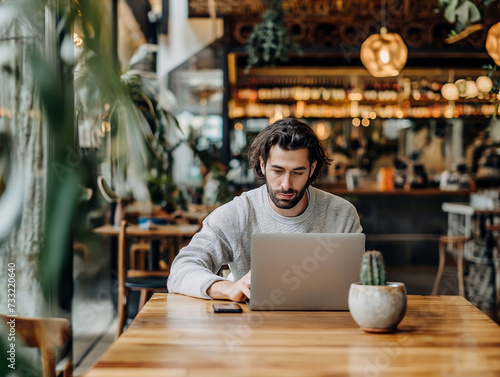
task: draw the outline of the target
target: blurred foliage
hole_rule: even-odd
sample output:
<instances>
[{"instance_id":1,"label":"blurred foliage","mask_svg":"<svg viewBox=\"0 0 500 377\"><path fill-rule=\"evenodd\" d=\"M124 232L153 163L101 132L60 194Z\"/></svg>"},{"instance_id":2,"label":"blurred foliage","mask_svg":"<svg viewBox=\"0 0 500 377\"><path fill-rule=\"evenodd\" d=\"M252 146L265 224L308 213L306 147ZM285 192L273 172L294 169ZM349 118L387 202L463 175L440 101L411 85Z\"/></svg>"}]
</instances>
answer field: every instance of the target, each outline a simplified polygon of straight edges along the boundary
<instances>
[{"instance_id":1,"label":"blurred foliage","mask_svg":"<svg viewBox=\"0 0 500 377\"><path fill-rule=\"evenodd\" d=\"M264 4L269 7L262 15L262 21L255 26L246 43L245 49L248 54L248 58L246 70L248 72L250 68L257 65L268 66L274 66L279 61L283 62L288 60L289 53L294 52L301 52L299 46L294 41L288 30L288 26L285 20L282 0L262 0Z\"/></svg>"},{"instance_id":2,"label":"blurred foliage","mask_svg":"<svg viewBox=\"0 0 500 377\"><path fill-rule=\"evenodd\" d=\"M170 128L175 128L182 132L178 122L174 115L162 105L159 98L160 86L159 80L154 73L129 70L122 75L121 78L131 99L137 107L145 121L144 125L148 125L143 131L143 137L149 147L150 154L149 162L150 160L149 170L153 169L157 177L166 174L170 177L172 176L173 160L173 151L178 147L180 142L173 145L169 144L168 135Z\"/></svg>"},{"instance_id":3,"label":"blurred foliage","mask_svg":"<svg viewBox=\"0 0 500 377\"><path fill-rule=\"evenodd\" d=\"M108 156L113 167L114 178L118 191L130 190L138 200L150 199L146 188L148 154L145 141L152 145L150 136L154 136L148 123L131 97L130 85L123 82L119 72L116 68L114 56L110 56L108 20L102 13L102 3L96 0L80 0L71 2L44 0L21 0L15 2L11 1L1 5L1 11L13 10L24 26L32 31L35 42L27 55L34 74L36 88L48 136L49 145L48 156L48 181L42 251L40 255L39 272L43 292L47 302L60 309L69 310L70 304L66 298L71 297L71 248L73 234L84 226L86 213L81 199L88 163L83 157L78 142L78 132L75 114L75 85L82 104L81 110L90 111L99 123L104 119L110 122L110 148ZM75 52L74 33L77 33L82 42ZM22 72L22 67L14 67L11 72Z\"/></svg>"},{"instance_id":4,"label":"blurred foliage","mask_svg":"<svg viewBox=\"0 0 500 377\"><path fill-rule=\"evenodd\" d=\"M187 142L194 154L199 160L202 165L201 169L205 170L203 179L204 181L204 187L200 188L202 192L195 192L195 196L202 198L201 202L208 205L223 204L233 199L234 195L227 180L225 167L218 159L216 150L212 149L203 149L198 148L199 137L192 132L189 136Z\"/></svg>"},{"instance_id":5,"label":"blurred foliage","mask_svg":"<svg viewBox=\"0 0 500 377\"><path fill-rule=\"evenodd\" d=\"M500 93L500 71L498 65L494 64L488 64L490 65L485 65L481 68L487 71L485 75L489 77L492 81L492 88L490 92L493 96L492 95L490 101L495 105L495 111L493 114L492 118L495 119L497 118L498 111L500 103L500 100L498 96Z\"/></svg>"},{"instance_id":6,"label":"blurred foliage","mask_svg":"<svg viewBox=\"0 0 500 377\"><path fill-rule=\"evenodd\" d=\"M474 1L470 0L439 0L436 12L443 13L444 18L450 23L454 25L454 26L449 35L451 37L458 35L473 24L479 22L483 16L484 11L484 7L489 5L497 0L478 0Z\"/></svg>"},{"instance_id":7,"label":"blurred foliage","mask_svg":"<svg viewBox=\"0 0 500 377\"><path fill-rule=\"evenodd\" d=\"M171 176L165 174L158 176L151 176L148 181L148 187L151 197L153 203L161 206L166 212L171 213L178 209L187 210L187 201L183 193L178 188L176 184L172 181Z\"/></svg>"},{"instance_id":8,"label":"blurred foliage","mask_svg":"<svg viewBox=\"0 0 500 377\"><path fill-rule=\"evenodd\" d=\"M226 171L218 164L214 164L210 169L210 178L217 183L217 189L215 197L212 202L204 203L211 205L218 204L222 205L230 201L234 198L234 192L230 188L229 183L226 176Z\"/></svg>"}]
</instances>

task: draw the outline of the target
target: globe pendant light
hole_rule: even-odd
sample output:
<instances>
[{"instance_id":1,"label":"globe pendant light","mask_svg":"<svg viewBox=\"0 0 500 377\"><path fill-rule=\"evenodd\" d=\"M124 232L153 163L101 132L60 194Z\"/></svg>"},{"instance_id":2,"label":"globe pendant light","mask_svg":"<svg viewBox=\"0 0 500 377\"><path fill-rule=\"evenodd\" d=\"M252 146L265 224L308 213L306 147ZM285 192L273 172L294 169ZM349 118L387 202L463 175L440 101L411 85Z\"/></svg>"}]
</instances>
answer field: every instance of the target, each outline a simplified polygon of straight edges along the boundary
<instances>
[{"instance_id":1,"label":"globe pendant light","mask_svg":"<svg viewBox=\"0 0 500 377\"><path fill-rule=\"evenodd\" d=\"M489 55L497 65L500 65L500 23L496 23L489 29L486 40L485 46L487 51Z\"/></svg>"},{"instance_id":2,"label":"globe pendant light","mask_svg":"<svg viewBox=\"0 0 500 377\"><path fill-rule=\"evenodd\" d=\"M365 40L361 46L360 57L363 64L373 77L392 77L397 76L405 65L407 60L408 52L407 48L401 37L397 34L393 33L387 33L386 27L381 27L380 34L376 34L372 35Z\"/></svg>"}]
</instances>

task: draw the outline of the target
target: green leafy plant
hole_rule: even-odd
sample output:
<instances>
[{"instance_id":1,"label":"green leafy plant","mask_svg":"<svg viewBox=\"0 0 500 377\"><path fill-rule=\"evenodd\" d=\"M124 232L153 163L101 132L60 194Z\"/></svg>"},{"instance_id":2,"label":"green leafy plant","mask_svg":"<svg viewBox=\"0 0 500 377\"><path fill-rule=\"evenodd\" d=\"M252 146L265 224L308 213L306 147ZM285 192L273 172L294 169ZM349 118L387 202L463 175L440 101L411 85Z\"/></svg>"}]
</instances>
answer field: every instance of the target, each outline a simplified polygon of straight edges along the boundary
<instances>
[{"instance_id":1,"label":"green leafy plant","mask_svg":"<svg viewBox=\"0 0 500 377\"><path fill-rule=\"evenodd\" d=\"M182 192L172 180L170 176L163 174L159 176L151 176L148 181L148 187L151 197L152 203L160 205L169 213L171 213L178 209L187 210L187 201Z\"/></svg>"},{"instance_id":2,"label":"green leafy plant","mask_svg":"<svg viewBox=\"0 0 500 377\"><path fill-rule=\"evenodd\" d=\"M444 18L449 22L455 26L450 32L447 43L453 43L464 38L473 32L482 29L482 25L473 25L480 22L482 17L482 12L478 7L483 8L488 5L497 0L479 0L475 1L469 0L439 0L438 7L435 11L438 13L443 13Z\"/></svg>"},{"instance_id":3,"label":"green leafy plant","mask_svg":"<svg viewBox=\"0 0 500 377\"><path fill-rule=\"evenodd\" d=\"M498 98L498 94L500 93L500 73L499 68L496 64L482 65L482 69L486 70L486 76L492 80L492 88L490 92L492 95L489 101L495 105L495 111L492 117L496 119L500 102Z\"/></svg>"},{"instance_id":4,"label":"green leafy plant","mask_svg":"<svg viewBox=\"0 0 500 377\"><path fill-rule=\"evenodd\" d=\"M386 274L384 262L382 254L378 251L367 251L363 256L360 276L361 284L366 285L386 285Z\"/></svg>"},{"instance_id":5,"label":"green leafy plant","mask_svg":"<svg viewBox=\"0 0 500 377\"><path fill-rule=\"evenodd\" d=\"M447 21L455 25L455 30L452 31L452 34L457 34L464 30L469 25L477 22L481 19L481 15L477 7L472 1L468 0L439 0L439 10L443 12L443 15Z\"/></svg>"},{"instance_id":6,"label":"green leafy plant","mask_svg":"<svg viewBox=\"0 0 500 377\"><path fill-rule=\"evenodd\" d=\"M247 71L252 67L260 64L264 66L274 66L279 61L287 61L289 53L294 52L301 52L299 46L294 42L292 37L289 33L287 25L284 16L284 12L282 0L262 0L267 3L269 8L263 13L261 22L257 24L248 39L245 48L248 55L248 60L246 70Z\"/></svg>"}]
</instances>

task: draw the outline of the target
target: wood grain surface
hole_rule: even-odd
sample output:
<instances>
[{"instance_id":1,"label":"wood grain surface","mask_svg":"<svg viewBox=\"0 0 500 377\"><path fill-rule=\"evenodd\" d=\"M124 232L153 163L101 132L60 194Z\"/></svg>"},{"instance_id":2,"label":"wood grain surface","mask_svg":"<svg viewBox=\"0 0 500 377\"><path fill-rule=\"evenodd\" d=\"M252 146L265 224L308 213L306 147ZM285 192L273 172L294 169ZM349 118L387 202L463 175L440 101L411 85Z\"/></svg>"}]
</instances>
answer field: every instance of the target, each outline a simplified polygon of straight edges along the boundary
<instances>
[{"instance_id":1,"label":"wood grain surface","mask_svg":"<svg viewBox=\"0 0 500 377\"><path fill-rule=\"evenodd\" d=\"M127 235L129 236L153 238L174 237L193 237L201 227L197 224L169 224L167 225L159 225L152 229L142 229L137 225L131 225L127 227ZM109 224L93 229L93 233L108 236L118 236L120 229Z\"/></svg>"},{"instance_id":2,"label":"wood grain surface","mask_svg":"<svg viewBox=\"0 0 500 377\"><path fill-rule=\"evenodd\" d=\"M500 327L460 296L408 296L408 311L395 334L368 334L359 329L348 312L253 312L243 303L243 314L214 314L212 308L214 302L172 294L155 294L138 315L131 325L100 359L86 377L229 376L374 376L500 376Z\"/></svg>"}]
</instances>

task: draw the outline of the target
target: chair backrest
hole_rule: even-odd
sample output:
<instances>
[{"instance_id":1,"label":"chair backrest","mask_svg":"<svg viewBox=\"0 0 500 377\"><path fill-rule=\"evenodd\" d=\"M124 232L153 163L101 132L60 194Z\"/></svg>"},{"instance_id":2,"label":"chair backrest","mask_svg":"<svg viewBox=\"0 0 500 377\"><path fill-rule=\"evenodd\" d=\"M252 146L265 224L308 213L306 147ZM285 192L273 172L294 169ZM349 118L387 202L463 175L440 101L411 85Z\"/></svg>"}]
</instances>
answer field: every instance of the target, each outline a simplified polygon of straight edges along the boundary
<instances>
[{"instance_id":1,"label":"chair backrest","mask_svg":"<svg viewBox=\"0 0 500 377\"><path fill-rule=\"evenodd\" d=\"M71 341L72 337L72 333L70 323L67 319L59 318L38 318L16 317L8 317L0 313L0 317L3 323L8 323L13 320L15 324L16 337L20 338L26 346L31 347L39 348L41 353L43 372L43 377L56 377L56 359L55 354L56 348L61 346ZM64 376L71 376L71 365L69 362L64 371Z\"/></svg>"},{"instance_id":2,"label":"chair backrest","mask_svg":"<svg viewBox=\"0 0 500 377\"><path fill-rule=\"evenodd\" d=\"M126 275L126 258L127 236L127 221L123 220L120 224L120 232L118 238L118 262L117 266L118 270L118 285L119 291L124 287ZM119 292L119 294L123 294L123 292Z\"/></svg>"},{"instance_id":3,"label":"chair backrest","mask_svg":"<svg viewBox=\"0 0 500 377\"><path fill-rule=\"evenodd\" d=\"M125 281L127 277L148 277L161 276L165 277L169 275L169 271L162 270L160 271L154 271L142 270L130 269L127 265L127 228L128 222L124 219L120 224L120 230L118 238L118 285L119 289L125 285Z\"/></svg>"}]
</instances>

